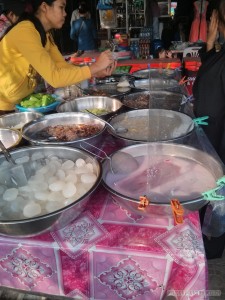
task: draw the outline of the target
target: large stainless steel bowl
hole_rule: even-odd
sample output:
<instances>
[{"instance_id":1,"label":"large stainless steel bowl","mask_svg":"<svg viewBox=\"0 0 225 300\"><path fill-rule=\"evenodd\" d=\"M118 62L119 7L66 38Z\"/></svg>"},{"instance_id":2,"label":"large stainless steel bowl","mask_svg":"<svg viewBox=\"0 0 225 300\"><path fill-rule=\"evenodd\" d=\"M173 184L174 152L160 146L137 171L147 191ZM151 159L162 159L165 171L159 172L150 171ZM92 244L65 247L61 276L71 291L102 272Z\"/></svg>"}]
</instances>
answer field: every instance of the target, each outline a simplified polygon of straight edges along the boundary
<instances>
[{"instance_id":1,"label":"large stainless steel bowl","mask_svg":"<svg viewBox=\"0 0 225 300\"><path fill-rule=\"evenodd\" d=\"M0 118L0 126L1 128L5 128L18 129L18 130L22 129L23 126L31 121L41 117L43 116L43 114L35 112L15 112L17 113L13 113L2 115Z\"/></svg>"},{"instance_id":2,"label":"large stainless steel bowl","mask_svg":"<svg viewBox=\"0 0 225 300\"><path fill-rule=\"evenodd\" d=\"M184 93L184 90L177 80L173 79L157 78L151 78L150 80L148 79L135 80L134 83L135 88L147 90L157 91L160 90L167 90L173 92Z\"/></svg>"},{"instance_id":3,"label":"large stainless steel bowl","mask_svg":"<svg viewBox=\"0 0 225 300\"><path fill-rule=\"evenodd\" d=\"M22 132L23 138L27 140L30 143L34 145L63 145L79 147L82 141L86 141L92 144L100 143L102 136L102 134L105 129L105 123L100 119L93 116L87 113L77 112L65 112L63 113L57 113L45 116L29 123L24 126ZM101 129L97 133L85 138L81 138L69 141L62 141L55 139L48 138L44 138L40 133L44 130L49 126L66 125L76 125L74 124L99 125Z\"/></svg>"},{"instance_id":4,"label":"large stainless steel bowl","mask_svg":"<svg viewBox=\"0 0 225 300\"><path fill-rule=\"evenodd\" d=\"M174 79L179 80L181 76L180 75L180 71L177 69L144 69L142 70L136 71L131 74L135 76L135 77L143 79L154 78L159 78Z\"/></svg>"},{"instance_id":5,"label":"large stainless steel bowl","mask_svg":"<svg viewBox=\"0 0 225 300\"><path fill-rule=\"evenodd\" d=\"M103 169L103 174L102 178L104 186L112 193L114 198L120 203L139 214L173 214L169 203L173 199L178 199L185 209L194 211L198 210L206 204L209 200L204 200L202 193L217 187L216 181L223 176L224 172L223 166L221 162L205 152L189 146L176 144L158 143L153 143L149 144L138 144L123 148L115 152L110 155L111 161L115 163L110 164L110 159L104 159L102 163ZM116 168L116 155L121 151L135 158L139 165L132 173L122 173L123 170L118 173L115 172ZM140 202L139 197L146 194L151 204L144 210L139 210L138 206ZM131 164L129 157L122 156L123 161L118 161L121 169L121 164ZM111 167L112 165L114 173L112 173Z\"/></svg>"},{"instance_id":6,"label":"large stainless steel bowl","mask_svg":"<svg viewBox=\"0 0 225 300\"><path fill-rule=\"evenodd\" d=\"M177 141L178 142L183 143L186 138L191 135L195 128L195 123L191 117L183 113L170 110L158 109L140 109L136 110L133 110L113 116L109 121L109 123L117 130L112 131L109 127L109 132L118 139L122 140L125 146L136 143L160 142L164 141L165 142ZM121 129L120 128L127 129L127 131L121 131L116 129Z\"/></svg>"},{"instance_id":7,"label":"large stainless steel bowl","mask_svg":"<svg viewBox=\"0 0 225 300\"><path fill-rule=\"evenodd\" d=\"M97 179L85 194L70 204L62 208L47 214L42 215L31 218L15 220L17 219L3 219L0 216L0 233L4 235L15 236L19 237L35 235L50 230L57 230L64 227L78 217L84 209L92 193L100 183L102 172L101 164L90 154L83 150L69 147L57 146L59 147L51 146L40 147L36 146L34 147L27 147L19 148L10 152L12 156L15 160L20 159L24 159L24 157L30 157L34 155L41 156L48 158L52 157L57 157L63 160L70 160L74 161L79 158L81 158L88 162L91 162L97 175ZM4 201L1 193L0 200L1 211L4 207ZM0 154L0 166L5 161L5 157ZM26 173L29 171L25 169ZM32 195L34 198L34 191Z\"/></svg>"},{"instance_id":8,"label":"large stainless steel bowl","mask_svg":"<svg viewBox=\"0 0 225 300\"><path fill-rule=\"evenodd\" d=\"M180 111L183 109L187 99L185 95L181 93L175 93L167 91L144 91L140 92L134 93L127 95L125 95L121 101L122 101L123 105L129 108L134 109L145 109L149 108L166 109L178 111Z\"/></svg>"},{"instance_id":9,"label":"large stainless steel bowl","mask_svg":"<svg viewBox=\"0 0 225 300\"><path fill-rule=\"evenodd\" d=\"M85 96L87 97L82 97L76 98L72 100L61 103L57 108L57 112L61 113L62 112L85 112L86 108L88 110L98 109L100 112L100 114L93 112L93 113L106 120L119 110L122 106L123 105L120 100L114 98L97 96ZM101 110L105 110L102 113Z\"/></svg>"},{"instance_id":10,"label":"large stainless steel bowl","mask_svg":"<svg viewBox=\"0 0 225 300\"><path fill-rule=\"evenodd\" d=\"M18 130L6 128L0 128L0 139L4 145L6 149L9 149L15 147L19 145L22 139L22 134ZM1 153L1 149L0 151Z\"/></svg>"},{"instance_id":11,"label":"large stainless steel bowl","mask_svg":"<svg viewBox=\"0 0 225 300\"><path fill-rule=\"evenodd\" d=\"M95 86L87 89L83 89L84 94L88 95L97 96L102 96L115 97L123 95L129 93L131 89L131 87L121 88L118 87L118 82L115 83L99 84L98 84Z\"/></svg>"}]
</instances>

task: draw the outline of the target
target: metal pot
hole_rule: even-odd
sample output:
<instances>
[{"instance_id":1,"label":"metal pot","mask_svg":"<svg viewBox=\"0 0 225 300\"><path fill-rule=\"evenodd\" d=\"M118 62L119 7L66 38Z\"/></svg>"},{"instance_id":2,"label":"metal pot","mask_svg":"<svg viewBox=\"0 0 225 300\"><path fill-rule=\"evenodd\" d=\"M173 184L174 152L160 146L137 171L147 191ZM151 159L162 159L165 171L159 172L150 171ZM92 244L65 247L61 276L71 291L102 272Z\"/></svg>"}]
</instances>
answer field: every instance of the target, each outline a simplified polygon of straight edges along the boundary
<instances>
[{"instance_id":1,"label":"metal pot","mask_svg":"<svg viewBox=\"0 0 225 300\"><path fill-rule=\"evenodd\" d=\"M79 158L92 162L96 171L97 177L96 181L86 194L85 194L80 198L69 205L50 213L32 218L16 220L2 220L0 217L0 233L4 235L14 236L19 237L28 236L32 236L50 230L58 230L64 227L69 223L76 219L81 213L84 209L90 197L90 196L99 184L101 180L102 172L102 168L100 163L90 154L83 150L73 148L69 147L39 146L41 147L35 146L37 147L26 147L17 149L10 152L12 157L16 160L16 159L23 158L28 156L30 157L35 154L39 155L43 155L45 157L57 156L58 158L72 160L74 161ZM2 154L0 157L0 165L5 161L5 157ZM0 201L5 201L1 199Z\"/></svg>"},{"instance_id":2,"label":"metal pot","mask_svg":"<svg viewBox=\"0 0 225 300\"><path fill-rule=\"evenodd\" d=\"M109 130L110 134L123 141L124 145L125 146L136 143L143 143L163 141L166 142L176 141L181 143L186 140L187 137L192 134L195 128L195 123L191 117L183 113L170 110L158 109L141 109L137 110L133 110L113 116L108 122L116 129L122 127L127 129L127 132L116 133L116 131Z\"/></svg>"},{"instance_id":3,"label":"metal pot","mask_svg":"<svg viewBox=\"0 0 225 300\"><path fill-rule=\"evenodd\" d=\"M184 145L164 143L151 143L149 144L138 144L123 148L111 154L110 158L120 151L124 152L130 155L138 161L139 166L132 174L120 173L112 173L112 171L109 159L104 159L102 163L103 169L103 174L102 178L104 186L111 192L118 202L139 214L171 214L170 200L175 198L179 200L183 207L187 210L193 211L198 210L205 205L208 201L203 199L202 193L217 187L216 181L224 175L223 165L212 156L198 149ZM144 210L138 210L139 198L139 197L146 194L150 201L150 205ZM129 160L124 162L129 165Z\"/></svg>"}]
</instances>

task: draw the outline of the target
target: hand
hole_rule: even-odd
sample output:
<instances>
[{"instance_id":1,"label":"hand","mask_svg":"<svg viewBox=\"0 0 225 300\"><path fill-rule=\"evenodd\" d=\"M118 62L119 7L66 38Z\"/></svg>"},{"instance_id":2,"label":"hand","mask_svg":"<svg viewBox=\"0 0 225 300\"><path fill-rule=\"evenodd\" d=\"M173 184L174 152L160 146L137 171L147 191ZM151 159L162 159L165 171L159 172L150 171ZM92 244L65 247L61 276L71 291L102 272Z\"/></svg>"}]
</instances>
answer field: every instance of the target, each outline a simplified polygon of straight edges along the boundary
<instances>
[{"instance_id":1,"label":"hand","mask_svg":"<svg viewBox=\"0 0 225 300\"><path fill-rule=\"evenodd\" d=\"M110 66L103 70L96 73L95 72L95 77L100 77L98 78L109 76L113 73L117 65L117 63L115 60Z\"/></svg>"},{"instance_id":2,"label":"hand","mask_svg":"<svg viewBox=\"0 0 225 300\"><path fill-rule=\"evenodd\" d=\"M210 20L210 22L208 28L207 45L207 51L211 50L214 46L217 37L218 25L218 14L216 10L213 10Z\"/></svg>"},{"instance_id":3,"label":"hand","mask_svg":"<svg viewBox=\"0 0 225 300\"><path fill-rule=\"evenodd\" d=\"M95 63L93 63L90 67L90 69L92 76L96 76L96 73L103 71L105 72L108 67L112 66L113 69L114 64L113 53L109 50L105 50L107 51L102 52Z\"/></svg>"}]
</instances>

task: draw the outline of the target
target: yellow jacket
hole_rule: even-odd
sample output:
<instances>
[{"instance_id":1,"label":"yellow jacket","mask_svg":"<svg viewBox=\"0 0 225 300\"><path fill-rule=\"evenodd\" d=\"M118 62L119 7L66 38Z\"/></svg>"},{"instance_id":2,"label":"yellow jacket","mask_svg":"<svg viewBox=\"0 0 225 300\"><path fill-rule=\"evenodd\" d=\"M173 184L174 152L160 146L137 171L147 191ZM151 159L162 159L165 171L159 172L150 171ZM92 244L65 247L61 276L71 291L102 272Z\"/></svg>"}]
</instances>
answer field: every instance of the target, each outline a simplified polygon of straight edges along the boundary
<instances>
[{"instance_id":1,"label":"yellow jacket","mask_svg":"<svg viewBox=\"0 0 225 300\"><path fill-rule=\"evenodd\" d=\"M15 26L9 33L7 33L0 43L0 110L13 110L15 104L20 102L20 100L33 92L36 86L36 73L38 73L52 86L56 88L67 86L87 79L91 77L90 69L86 66L82 67L76 67L66 62L55 44L52 44L48 37L46 47L42 47L40 35L33 25L30 21L22 21Z\"/></svg>"}]
</instances>

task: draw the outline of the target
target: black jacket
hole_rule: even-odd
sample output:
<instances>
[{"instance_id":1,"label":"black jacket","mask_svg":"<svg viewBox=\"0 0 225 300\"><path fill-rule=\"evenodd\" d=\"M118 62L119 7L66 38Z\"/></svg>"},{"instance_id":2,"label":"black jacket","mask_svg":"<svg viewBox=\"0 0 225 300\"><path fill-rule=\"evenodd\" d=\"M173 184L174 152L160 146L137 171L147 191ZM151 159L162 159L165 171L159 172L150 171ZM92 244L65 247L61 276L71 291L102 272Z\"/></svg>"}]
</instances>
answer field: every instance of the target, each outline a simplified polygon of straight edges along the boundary
<instances>
[{"instance_id":1,"label":"black jacket","mask_svg":"<svg viewBox=\"0 0 225 300\"><path fill-rule=\"evenodd\" d=\"M203 126L203 128L210 141L221 158L225 163L225 45L223 45L221 50L217 52L213 49L201 56L202 60L202 64L199 70L193 87L194 105L194 112L197 117L205 116L209 116L209 126Z\"/></svg>"}]
</instances>

